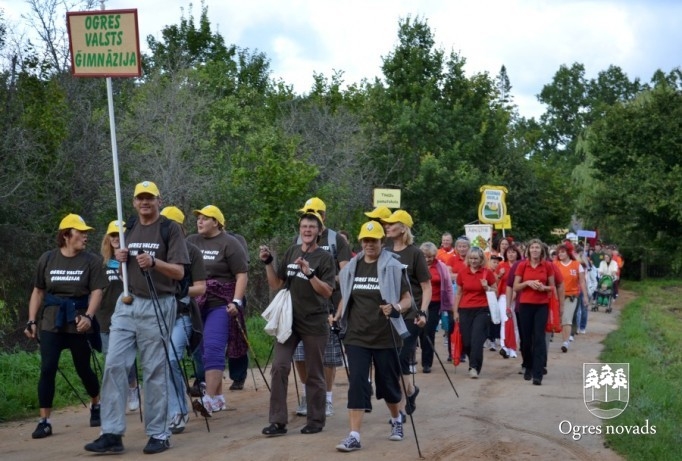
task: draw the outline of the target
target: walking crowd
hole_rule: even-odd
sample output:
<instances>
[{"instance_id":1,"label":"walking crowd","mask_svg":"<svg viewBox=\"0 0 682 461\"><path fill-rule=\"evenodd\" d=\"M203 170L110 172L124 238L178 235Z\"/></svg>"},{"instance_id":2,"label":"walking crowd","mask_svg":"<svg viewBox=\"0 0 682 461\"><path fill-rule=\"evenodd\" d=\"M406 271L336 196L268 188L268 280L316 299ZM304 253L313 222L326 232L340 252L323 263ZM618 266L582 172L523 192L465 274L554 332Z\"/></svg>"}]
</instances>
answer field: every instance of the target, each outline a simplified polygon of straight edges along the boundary
<instances>
[{"instance_id":1,"label":"walking crowd","mask_svg":"<svg viewBox=\"0 0 682 461\"><path fill-rule=\"evenodd\" d=\"M349 433L335 448L343 453L362 449L362 417L373 410L372 396L385 401L389 415L389 440L400 441L405 437L403 425L415 409L420 389L408 376L417 373L417 349L421 350L421 372L432 373L438 331L442 331L450 362L465 363L471 380L484 377L485 350L496 351L506 360L521 354L520 375L539 386L548 372L547 353L553 341L566 354L578 336L587 332L588 313L615 300L623 261L615 246L581 246L567 240L551 247L537 239L519 243L508 237L493 240L490 248L473 247L467 238L443 233L440 248L431 242L415 243L413 217L406 211L379 207L369 212L358 233L359 251L354 253L347 232L326 228L326 203L314 196L298 212L299 233L280 257L266 245L259 246L258 256L271 291L286 290L291 307L277 312L280 329L273 347L268 424L261 433L270 438L288 433L287 393L292 365L303 390L295 413L306 417L303 435L322 432L327 418L335 415L333 391L337 367L346 367ZM245 320L249 257L245 238L226 230L223 212L213 204L194 211L198 233L186 236L184 212L175 206L162 207L161 193L153 181L136 184L132 201L137 215L125 222L111 221L101 244L101 259L85 250L90 228L79 215L69 214L59 224L56 249L44 253L38 261L25 335L39 340L41 360L39 385L40 420L32 436L35 440L52 435L51 411L61 350L70 349L77 373L91 399L89 426L101 428L98 439L85 445L86 452L123 453L122 438L126 430L126 411L135 411L142 405L145 431L149 439L142 452L152 455L169 449L171 434L181 434L189 420L188 392L192 409L205 417L227 408L223 390L223 374L228 368L233 390L243 389L248 367L249 346ZM89 360L94 350L104 352L105 362L101 386ZM181 363L186 354L192 357L195 381L191 387ZM452 357L455 324L461 336L461 351ZM548 333L548 319L560 317L560 331Z\"/></svg>"}]
</instances>

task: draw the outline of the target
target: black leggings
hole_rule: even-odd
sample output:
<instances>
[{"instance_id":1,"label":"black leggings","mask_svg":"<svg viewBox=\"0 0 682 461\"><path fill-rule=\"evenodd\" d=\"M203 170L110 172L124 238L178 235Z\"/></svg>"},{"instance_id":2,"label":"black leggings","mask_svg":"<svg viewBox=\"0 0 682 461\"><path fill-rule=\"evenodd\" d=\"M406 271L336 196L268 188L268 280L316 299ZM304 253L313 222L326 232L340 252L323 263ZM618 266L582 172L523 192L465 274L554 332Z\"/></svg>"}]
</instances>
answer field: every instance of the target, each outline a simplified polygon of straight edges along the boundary
<instances>
[{"instance_id":1,"label":"black leggings","mask_svg":"<svg viewBox=\"0 0 682 461\"><path fill-rule=\"evenodd\" d=\"M90 365L90 356L91 352L85 334L63 333L57 333L45 331L40 331L41 372L38 386L39 408L52 408L55 391L55 382L59 360L62 350L67 349L71 351L74 366L89 396L93 398L99 395L100 387L97 377Z\"/></svg>"}]
</instances>

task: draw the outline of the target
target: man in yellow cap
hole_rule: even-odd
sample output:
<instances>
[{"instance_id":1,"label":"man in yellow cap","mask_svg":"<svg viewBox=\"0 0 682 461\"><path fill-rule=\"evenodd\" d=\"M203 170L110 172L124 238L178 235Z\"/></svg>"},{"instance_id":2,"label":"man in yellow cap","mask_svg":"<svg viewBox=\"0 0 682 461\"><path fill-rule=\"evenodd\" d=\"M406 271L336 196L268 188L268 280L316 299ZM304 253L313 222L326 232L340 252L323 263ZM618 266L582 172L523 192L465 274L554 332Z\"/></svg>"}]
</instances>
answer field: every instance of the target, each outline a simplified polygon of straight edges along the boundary
<instances>
[{"instance_id":1,"label":"man in yellow cap","mask_svg":"<svg viewBox=\"0 0 682 461\"><path fill-rule=\"evenodd\" d=\"M337 273L349 262L352 256L348 242L335 231L323 225L326 220L326 204L318 197L309 198L299 212L315 212L322 218L323 228L318 244L322 249L331 253L335 261ZM343 364L342 353L339 337L335 334L330 334L324 355L324 370L327 389L326 394L326 405L325 410L326 416L334 415L333 400L333 387L335 380L336 368ZM302 341L298 346L294 355L294 361L304 390L296 413L304 417L307 413L307 406L305 392L305 385L307 376L304 358L304 351ZM341 298L337 279L328 308L330 315L334 315ZM302 244L300 234L296 244Z\"/></svg>"},{"instance_id":2,"label":"man in yellow cap","mask_svg":"<svg viewBox=\"0 0 682 461\"><path fill-rule=\"evenodd\" d=\"M158 187L152 181L144 181L135 186L133 204L138 216L128 222L125 238L126 248L118 248L115 253L116 260L127 264L130 294L134 295L131 304L124 304L123 296L118 299L110 330L109 350L102 383L102 430L99 438L85 446L85 450L98 453L122 452L124 448L121 440L126 428L126 400L128 373L139 351L142 366L145 371L144 402L145 430L150 439L142 451L148 455L165 451L170 445L167 380L170 371L168 358L169 332L166 326L173 323L176 313L176 302L175 295L178 283L184 276L184 266L190 263L182 229L178 224L160 215L161 196Z\"/></svg>"}]
</instances>

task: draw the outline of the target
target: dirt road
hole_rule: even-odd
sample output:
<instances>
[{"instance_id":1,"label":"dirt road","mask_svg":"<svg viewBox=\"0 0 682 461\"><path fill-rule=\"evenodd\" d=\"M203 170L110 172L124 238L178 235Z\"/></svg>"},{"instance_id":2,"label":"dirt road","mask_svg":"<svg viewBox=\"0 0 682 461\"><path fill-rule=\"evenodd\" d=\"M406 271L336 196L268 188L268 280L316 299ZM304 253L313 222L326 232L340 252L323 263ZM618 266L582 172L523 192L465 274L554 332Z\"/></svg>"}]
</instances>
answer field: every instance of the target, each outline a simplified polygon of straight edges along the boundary
<instances>
[{"instance_id":1,"label":"dirt road","mask_svg":"<svg viewBox=\"0 0 682 461\"><path fill-rule=\"evenodd\" d=\"M582 390L582 363L596 362L604 336L616 328L621 307L632 298L633 294L623 291L611 314L590 312L587 334L577 336L568 353L561 353L558 339L550 344L548 372L541 386L534 386L519 374L520 358L504 360L497 352L485 351L482 373L478 380L468 379L466 363L456 368L445 361L445 366L460 396L456 397L438 363L430 374L417 373L414 378L421 389L413 419L423 457L430 460L474 459L479 460L553 459L562 461L598 459L602 461L619 460L619 456L604 447L602 436L586 435L577 441L560 431L561 421L569 421L571 425L597 425L601 422L589 413L584 404ZM419 459L413 428L408 419L405 429L405 439L400 442L389 441L388 413L383 402L376 402L372 413L365 416L361 434L363 449L356 453L339 453L334 446L348 434L348 421L345 409L347 382L344 370L339 368L334 395L336 414L328 419L324 431L314 435L303 435L299 431L305 424L305 418L295 416L296 392L291 379L289 397L289 432L285 437L267 438L261 435L261 429L267 425L268 402L269 394L261 378L257 375L258 391L254 387L250 376L243 391L226 391L226 400L236 410L217 413L210 420L210 434L204 421L193 417L184 433L173 437L172 449L156 457L168 459L187 459L207 461L229 459L271 461L297 460L302 461L331 461L351 458L395 461ZM83 450L83 445L98 436L98 429L88 427L89 412L81 406L55 412L52 417L54 436L40 440L31 440L31 434L36 424L35 420L0 424L0 458L4 461L36 461L73 459L94 456ZM128 414L128 431L123 441L127 451L121 457L128 459L150 459L141 452L147 440L137 413ZM443 360L448 356L439 333L436 346Z\"/></svg>"}]
</instances>

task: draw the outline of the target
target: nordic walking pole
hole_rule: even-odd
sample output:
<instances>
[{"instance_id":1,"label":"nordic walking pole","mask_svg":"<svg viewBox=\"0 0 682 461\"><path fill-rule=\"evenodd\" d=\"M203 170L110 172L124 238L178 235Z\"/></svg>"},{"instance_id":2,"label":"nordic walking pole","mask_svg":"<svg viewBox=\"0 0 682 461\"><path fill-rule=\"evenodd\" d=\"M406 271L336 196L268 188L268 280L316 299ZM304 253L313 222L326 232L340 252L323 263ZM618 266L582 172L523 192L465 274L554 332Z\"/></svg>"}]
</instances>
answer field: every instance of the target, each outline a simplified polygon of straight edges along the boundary
<instances>
[{"instance_id":1,"label":"nordic walking pole","mask_svg":"<svg viewBox=\"0 0 682 461\"><path fill-rule=\"evenodd\" d=\"M264 370L266 371L269 363L274 351L274 347L275 345L274 340L272 344L272 345L265 363Z\"/></svg>"},{"instance_id":2,"label":"nordic walking pole","mask_svg":"<svg viewBox=\"0 0 682 461\"><path fill-rule=\"evenodd\" d=\"M407 390L405 381L400 364L400 357L394 330L390 322L390 318L387 317L388 324L388 328L390 329L397 361L403 390L406 400L407 398ZM421 452L417 434L412 412L409 415L415 438L417 448L420 460L424 458Z\"/></svg>"},{"instance_id":3,"label":"nordic walking pole","mask_svg":"<svg viewBox=\"0 0 682 461\"><path fill-rule=\"evenodd\" d=\"M233 318L236 322L242 336L246 344L248 349L251 353L252 356L267 387L270 392L271 390L263 371L261 368L255 353L252 348L249 342L244 329L237 315ZM254 376L254 387L256 385ZM253 369L252 371L252 378L253 376ZM257 386L256 391L258 390Z\"/></svg>"},{"instance_id":4,"label":"nordic walking pole","mask_svg":"<svg viewBox=\"0 0 682 461\"><path fill-rule=\"evenodd\" d=\"M459 398L459 396L451 379L437 351L436 350L431 338L427 335L424 336L428 339L427 340L431 346L435 355L443 370L453 390L458 398Z\"/></svg>"},{"instance_id":5,"label":"nordic walking pole","mask_svg":"<svg viewBox=\"0 0 682 461\"><path fill-rule=\"evenodd\" d=\"M297 396L297 400L300 406L301 403L298 385L298 381L295 363L292 356L292 360L291 360L294 378L296 392Z\"/></svg>"},{"instance_id":6,"label":"nordic walking pole","mask_svg":"<svg viewBox=\"0 0 682 461\"><path fill-rule=\"evenodd\" d=\"M340 338L340 330L335 321L331 327L332 334L335 336L339 344L340 349L344 366L349 382L350 382L350 378L349 371L342 342Z\"/></svg>"}]
</instances>

